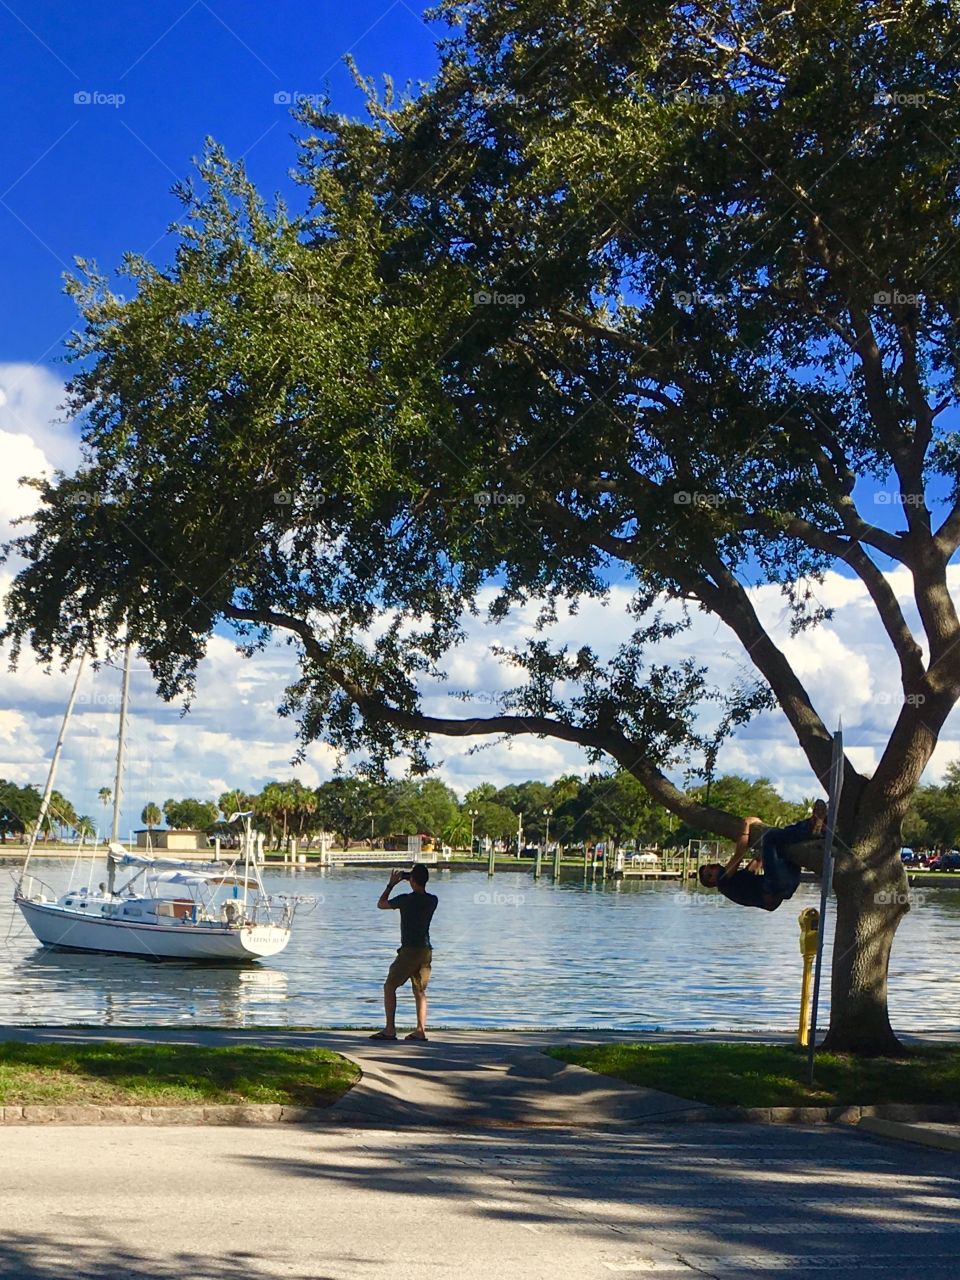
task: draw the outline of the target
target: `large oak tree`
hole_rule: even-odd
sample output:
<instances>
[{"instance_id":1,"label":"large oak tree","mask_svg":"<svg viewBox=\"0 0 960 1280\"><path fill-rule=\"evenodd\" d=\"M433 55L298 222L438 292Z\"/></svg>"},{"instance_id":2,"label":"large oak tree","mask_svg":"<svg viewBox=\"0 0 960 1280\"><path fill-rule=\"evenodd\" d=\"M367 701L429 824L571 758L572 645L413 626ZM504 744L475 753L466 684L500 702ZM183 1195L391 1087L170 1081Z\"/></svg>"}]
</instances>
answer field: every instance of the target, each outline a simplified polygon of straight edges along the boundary
<instances>
[{"instance_id":1,"label":"large oak tree","mask_svg":"<svg viewBox=\"0 0 960 1280\"><path fill-rule=\"evenodd\" d=\"M276 632L292 637L302 671L284 709L298 716L305 744L319 736L378 760L405 751L419 761L433 736L549 734L626 768L662 803L696 827L734 836L740 817L685 795L668 777L687 758L711 770L719 740L761 706L778 704L818 780L828 777L832 736L799 677L758 616L751 585L779 584L798 632L823 621L814 586L831 565L861 581L899 665L903 705L872 777L846 763L839 825L830 1045L866 1053L895 1048L885 997L890 946L905 905L899 850L902 817L960 690L960 627L946 572L960 542L957 439L946 426L957 399L959 23L952 6L918 0L668 1L664 0L450 0L439 15L453 23L436 83L406 98L371 96L368 124L307 110L299 170L311 203L302 218L264 205L239 169L212 146L187 202L176 260L167 270L130 258L136 296L121 302L94 272L72 285L84 316L70 401L85 418L88 461L76 475L40 484L41 508L17 549L27 560L10 593L8 636L48 659L130 635L150 662L164 695L187 693L213 627L228 623L254 651ZM518 678L496 709L450 719L424 714L423 702L484 588L495 585L494 620L534 599L547 622L560 603L607 594L614 579L633 583L632 637L605 663L590 646L557 650L546 631L521 651L501 654ZM657 641L683 633L665 599L713 614L739 641L754 675L713 709L717 732L697 729L705 700L718 697L697 661L664 663ZM890 583L890 568L910 575L916 629Z\"/></svg>"}]
</instances>

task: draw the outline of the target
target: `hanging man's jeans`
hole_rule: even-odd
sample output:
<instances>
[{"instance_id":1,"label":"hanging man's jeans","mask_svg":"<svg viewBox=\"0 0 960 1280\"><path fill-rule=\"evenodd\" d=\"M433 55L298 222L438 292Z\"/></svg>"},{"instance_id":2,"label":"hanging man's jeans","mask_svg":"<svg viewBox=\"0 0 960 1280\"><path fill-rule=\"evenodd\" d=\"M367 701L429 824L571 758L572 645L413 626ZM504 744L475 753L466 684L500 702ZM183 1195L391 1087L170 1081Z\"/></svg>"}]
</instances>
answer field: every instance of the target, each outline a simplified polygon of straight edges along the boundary
<instances>
[{"instance_id":1,"label":"hanging man's jeans","mask_svg":"<svg viewBox=\"0 0 960 1280\"><path fill-rule=\"evenodd\" d=\"M761 843L763 870L763 895L782 900L789 899L795 892L801 879L801 868L785 859L784 852L789 846L814 839L809 818L782 828L771 828L764 833Z\"/></svg>"}]
</instances>

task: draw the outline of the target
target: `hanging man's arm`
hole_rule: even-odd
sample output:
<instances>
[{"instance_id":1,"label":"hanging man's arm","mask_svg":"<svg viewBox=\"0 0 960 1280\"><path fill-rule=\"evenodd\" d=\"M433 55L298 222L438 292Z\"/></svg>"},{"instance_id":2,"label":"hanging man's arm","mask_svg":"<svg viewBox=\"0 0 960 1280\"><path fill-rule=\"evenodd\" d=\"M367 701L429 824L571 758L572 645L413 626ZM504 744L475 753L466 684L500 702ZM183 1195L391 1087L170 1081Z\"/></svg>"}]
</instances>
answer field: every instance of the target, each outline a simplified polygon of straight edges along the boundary
<instances>
[{"instance_id":1,"label":"hanging man's arm","mask_svg":"<svg viewBox=\"0 0 960 1280\"><path fill-rule=\"evenodd\" d=\"M741 832L736 842L735 849L724 870L724 875L732 875L738 868L749 850L751 829L755 825L762 824L762 819L756 816L751 816L744 819ZM759 859L752 859L751 866L756 870L759 865Z\"/></svg>"}]
</instances>

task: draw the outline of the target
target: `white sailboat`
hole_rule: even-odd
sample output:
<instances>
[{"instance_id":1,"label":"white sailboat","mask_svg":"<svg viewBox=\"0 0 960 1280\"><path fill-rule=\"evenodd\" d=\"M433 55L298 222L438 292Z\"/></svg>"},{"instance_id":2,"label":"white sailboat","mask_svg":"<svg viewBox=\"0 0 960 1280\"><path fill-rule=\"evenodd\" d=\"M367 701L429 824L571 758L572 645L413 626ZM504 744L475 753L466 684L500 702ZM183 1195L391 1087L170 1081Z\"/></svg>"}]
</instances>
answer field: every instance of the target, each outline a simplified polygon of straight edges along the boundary
<instances>
[{"instance_id":1,"label":"white sailboat","mask_svg":"<svg viewBox=\"0 0 960 1280\"><path fill-rule=\"evenodd\" d=\"M124 661L111 839L107 851L107 879L94 892L87 888L72 889L59 896L27 869L46 814L83 667L81 658L52 759L37 821L32 833L23 870L13 898L40 944L61 949L130 955L144 958L201 961L246 961L279 954L288 944L299 896L278 896L275 902L262 883L251 813L234 813L229 821L242 823L242 847L231 861L204 864L154 857L126 850L118 841L131 656L128 646ZM123 872L129 873L122 885L117 883Z\"/></svg>"}]
</instances>

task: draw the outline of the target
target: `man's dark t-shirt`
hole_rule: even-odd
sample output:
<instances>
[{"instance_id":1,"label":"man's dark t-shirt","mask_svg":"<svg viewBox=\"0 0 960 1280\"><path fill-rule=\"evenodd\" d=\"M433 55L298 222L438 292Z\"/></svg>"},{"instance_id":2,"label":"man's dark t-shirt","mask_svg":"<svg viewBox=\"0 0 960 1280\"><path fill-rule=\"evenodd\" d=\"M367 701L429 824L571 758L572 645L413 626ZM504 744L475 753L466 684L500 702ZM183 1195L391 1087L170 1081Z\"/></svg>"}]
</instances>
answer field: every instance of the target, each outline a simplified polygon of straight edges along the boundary
<instances>
[{"instance_id":1,"label":"man's dark t-shirt","mask_svg":"<svg viewBox=\"0 0 960 1280\"><path fill-rule=\"evenodd\" d=\"M391 904L399 910L401 921L401 945L420 948L431 948L429 929L430 923L438 903L437 895L425 892L421 893L412 891L392 899Z\"/></svg>"},{"instance_id":2,"label":"man's dark t-shirt","mask_svg":"<svg viewBox=\"0 0 960 1280\"><path fill-rule=\"evenodd\" d=\"M738 870L731 874L721 874L716 886L719 892L732 901L742 906L764 908L763 876L744 870Z\"/></svg>"}]
</instances>

